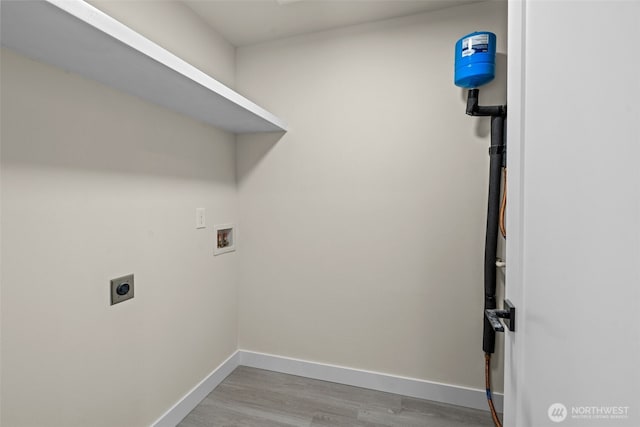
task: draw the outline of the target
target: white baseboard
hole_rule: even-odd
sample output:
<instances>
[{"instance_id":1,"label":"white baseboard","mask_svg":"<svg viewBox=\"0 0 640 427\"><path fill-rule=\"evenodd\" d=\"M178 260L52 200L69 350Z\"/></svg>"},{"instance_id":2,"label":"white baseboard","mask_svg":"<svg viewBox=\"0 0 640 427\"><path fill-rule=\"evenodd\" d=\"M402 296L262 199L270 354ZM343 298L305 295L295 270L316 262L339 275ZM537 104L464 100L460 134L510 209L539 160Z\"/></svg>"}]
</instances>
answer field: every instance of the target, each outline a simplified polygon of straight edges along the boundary
<instances>
[{"instance_id":1,"label":"white baseboard","mask_svg":"<svg viewBox=\"0 0 640 427\"><path fill-rule=\"evenodd\" d=\"M185 417L212 391L238 366L240 358L240 352L236 351L228 358L223 362L173 406L152 424L153 427L175 427Z\"/></svg>"},{"instance_id":2,"label":"white baseboard","mask_svg":"<svg viewBox=\"0 0 640 427\"><path fill-rule=\"evenodd\" d=\"M310 378L376 390L466 407L484 410L488 410L485 391L478 389L422 380L339 366L244 350L237 350L171 408L153 423L152 427L174 427L190 412L236 368L241 365ZM494 393L493 398L497 410L502 413L503 403L503 394Z\"/></svg>"},{"instance_id":3,"label":"white baseboard","mask_svg":"<svg viewBox=\"0 0 640 427\"><path fill-rule=\"evenodd\" d=\"M434 382L339 366L244 350L239 350L239 365L252 367L316 379L392 393L477 409L488 410L485 390ZM497 410L502 413L503 401L503 395L499 393L493 393L493 399Z\"/></svg>"}]
</instances>

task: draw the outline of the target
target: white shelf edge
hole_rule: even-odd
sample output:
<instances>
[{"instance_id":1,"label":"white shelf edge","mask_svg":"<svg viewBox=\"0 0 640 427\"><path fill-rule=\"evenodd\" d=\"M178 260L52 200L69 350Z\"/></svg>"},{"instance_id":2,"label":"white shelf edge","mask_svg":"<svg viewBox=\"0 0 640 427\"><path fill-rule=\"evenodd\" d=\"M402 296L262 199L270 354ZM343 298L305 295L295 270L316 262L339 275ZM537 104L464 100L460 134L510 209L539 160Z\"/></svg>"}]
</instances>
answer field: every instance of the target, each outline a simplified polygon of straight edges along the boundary
<instances>
[{"instance_id":1,"label":"white shelf edge","mask_svg":"<svg viewBox=\"0 0 640 427\"><path fill-rule=\"evenodd\" d=\"M148 39L96 8L81 0L2 1L2 45L34 59L60 67L149 101L231 132L237 133L271 131L287 131L287 126L284 121ZM207 106L211 111L204 111Z\"/></svg>"}]
</instances>

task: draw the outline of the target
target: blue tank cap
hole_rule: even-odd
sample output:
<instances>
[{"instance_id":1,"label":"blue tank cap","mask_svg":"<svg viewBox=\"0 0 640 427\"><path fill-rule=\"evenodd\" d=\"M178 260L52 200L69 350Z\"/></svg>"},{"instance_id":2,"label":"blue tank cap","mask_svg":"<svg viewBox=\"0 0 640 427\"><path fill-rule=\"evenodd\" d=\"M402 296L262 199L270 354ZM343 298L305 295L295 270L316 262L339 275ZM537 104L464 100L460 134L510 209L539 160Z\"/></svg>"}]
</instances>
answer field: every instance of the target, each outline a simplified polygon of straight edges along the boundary
<instances>
[{"instance_id":1,"label":"blue tank cap","mask_svg":"<svg viewBox=\"0 0 640 427\"><path fill-rule=\"evenodd\" d=\"M455 69L454 82L456 86L472 89L488 83L494 79L495 73L496 37L495 33L484 31L470 33L458 40L455 46Z\"/></svg>"}]
</instances>

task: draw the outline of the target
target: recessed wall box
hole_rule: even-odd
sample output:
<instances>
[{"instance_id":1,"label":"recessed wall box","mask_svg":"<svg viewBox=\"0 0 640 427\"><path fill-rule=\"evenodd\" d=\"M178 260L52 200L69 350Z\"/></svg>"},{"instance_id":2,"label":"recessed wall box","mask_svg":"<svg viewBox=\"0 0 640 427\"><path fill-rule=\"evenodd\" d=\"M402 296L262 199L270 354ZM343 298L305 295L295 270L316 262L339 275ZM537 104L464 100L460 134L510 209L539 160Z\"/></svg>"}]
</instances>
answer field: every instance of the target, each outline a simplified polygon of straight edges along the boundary
<instances>
[{"instance_id":1,"label":"recessed wall box","mask_svg":"<svg viewBox=\"0 0 640 427\"><path fill-rule=\"evenodd\" d=\"M236 246L237 234L234 224L221 224L214 226L216 240L214 246L214 255L218 255L236 250Z\"/></svg>"}]
</instances>

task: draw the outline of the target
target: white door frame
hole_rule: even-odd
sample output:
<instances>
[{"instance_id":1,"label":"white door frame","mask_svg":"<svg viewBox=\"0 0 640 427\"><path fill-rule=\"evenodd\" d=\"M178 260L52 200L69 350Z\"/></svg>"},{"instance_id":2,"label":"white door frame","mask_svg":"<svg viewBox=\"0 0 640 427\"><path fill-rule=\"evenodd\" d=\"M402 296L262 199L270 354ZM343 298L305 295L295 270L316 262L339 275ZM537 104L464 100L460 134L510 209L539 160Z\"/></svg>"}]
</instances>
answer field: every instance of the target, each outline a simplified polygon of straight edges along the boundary
<instances>
[{"instance_id":1,"label":"white door frame","mask_svg":"<svg viewBox=\"0 0 640 427\"><path fill-rule=\"evenodd\" d=\"M520 400L519 385L523 381L522 374L516 374L524 362L516 345L516 340L524 336L523 330L526 326L523 321L524 299L523 250L523 233L524 201L523 171L525 146L524 135L525 75L525 48L526 0L508 0L508 32L507 99L508 113L507 126L508 208L506 214L506 221L508 225L508 238L506 242L506 258L507 262L505 286L505 295L516 307L516 332L505 331L504 364L504 426L516 426Z\"/></svg>"}]
</instances>

